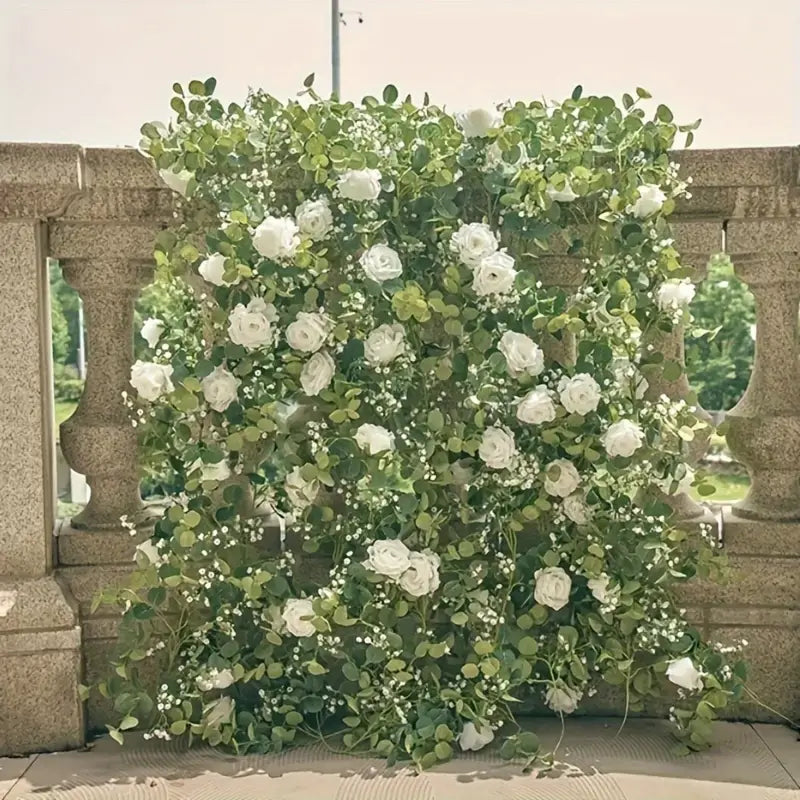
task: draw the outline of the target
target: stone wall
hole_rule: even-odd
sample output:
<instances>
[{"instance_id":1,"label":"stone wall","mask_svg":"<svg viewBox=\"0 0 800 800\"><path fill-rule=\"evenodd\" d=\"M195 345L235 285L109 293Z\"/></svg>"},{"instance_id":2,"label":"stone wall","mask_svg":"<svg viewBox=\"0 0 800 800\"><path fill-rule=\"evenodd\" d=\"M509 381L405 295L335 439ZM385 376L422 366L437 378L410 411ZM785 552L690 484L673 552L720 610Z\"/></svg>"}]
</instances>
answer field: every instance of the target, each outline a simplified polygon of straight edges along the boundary
<instances>
[{"instance_id":1,"label":"stone wall","mask_svg":"<svg viewBox=\"0 0 800 800\"><path fill-rule=\"evenodd\" d=\"M171 199L148 164L134 151L14 144L0 146L0 292L6 313L0 319L0 440L2 444L0 510L0 754L80 746L87 730L86 711L78 698L78 685L104 673L118 622L106 613L90 613L94 592L124 577L131 564L136 541L119 527L119 516L140 508L134 436L121 402L132 358L132 314L135 295L152 276L152 243L157 231L171 219ZM693 585L684 593L690 615L710 637L745 637L751 642L752 687L768 705L788 716L800 716L800 488L800 397L798 386L797 316L800 299L800 151L788 148L678 152L676 158L694 179L693 197L680 205L672 227L679 248L701 278L709 254L725 249L732 255L738 274L750 285L758 301L756 361L748 391L729 415L731 449L750 471L753 485L749 497L722 520L725 545L737 574L727 587ZM46 256L57 258L84 301L91 358L85 390L75 415L60 427L64 455L74 469L85 474L92 489L90 505L54 535L54 446ZM681 497L676 508L689 526L708 517L688 497ZM672 357L682 359L683 336L679 331L656 344ZM651 390L684 397L691 390L684 378ZM89 705L88 726L101 726L105 709ZM763 709L743 705L736 714L752 718L769 717Z\"/></svg>"}]
</instances>

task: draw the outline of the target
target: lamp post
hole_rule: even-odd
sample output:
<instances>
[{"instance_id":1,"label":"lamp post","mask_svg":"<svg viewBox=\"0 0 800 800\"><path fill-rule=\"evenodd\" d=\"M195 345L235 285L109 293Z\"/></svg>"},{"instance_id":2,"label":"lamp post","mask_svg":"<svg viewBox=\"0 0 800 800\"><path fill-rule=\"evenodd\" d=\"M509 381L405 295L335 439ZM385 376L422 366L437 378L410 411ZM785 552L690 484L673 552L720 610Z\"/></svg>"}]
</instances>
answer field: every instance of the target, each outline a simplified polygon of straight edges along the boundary
<instances>
[{"instance_id":1,"label":"lamp post","mask_svg":"<svg viewBox=\"0 0 800 800\"><path fill-rule=\"evenodd\" d=\"M331 0L331 55L332 77L332 93L335 98L339 99L341 91L340 35L340 25L347 25L346 15L351 14L356 15L360 25L364 21L362 12L349 10L341 11L339 0Z\"/></svg>"}]
</instances>

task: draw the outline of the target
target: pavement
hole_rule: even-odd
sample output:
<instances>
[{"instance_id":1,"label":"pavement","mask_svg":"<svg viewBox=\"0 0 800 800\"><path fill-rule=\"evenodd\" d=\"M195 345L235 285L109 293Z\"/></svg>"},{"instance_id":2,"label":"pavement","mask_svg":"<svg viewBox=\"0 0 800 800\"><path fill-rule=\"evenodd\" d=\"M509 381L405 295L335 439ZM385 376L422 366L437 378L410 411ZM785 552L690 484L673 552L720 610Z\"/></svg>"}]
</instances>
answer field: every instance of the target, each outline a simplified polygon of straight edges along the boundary
<instances>
[{"instance_id":1,"label":"pavement","mask_svg":"<svg viewBox=\"0 0 800 800\"><path fill-rule=\"evenodd\" d=\"M501 761L496 748L463 755L418 776L406 767L387 769L381 760L337 755L318 743L275 756L236 757L200 747L189 749L179 743L147 742L135 736L122 747L103 737L84 751L35 755L30 757L0 759L0 800L800 800L800 745L796 734L783 726L717 722L715 748L682 758L671 755L670 726L664 721L632 719L617 736L619 720L569 718L553 769L524 775L521 765ZM562 734L558 719L525 720L525 727L535 731L550 749Z\"/></svg>"}]
</instances>

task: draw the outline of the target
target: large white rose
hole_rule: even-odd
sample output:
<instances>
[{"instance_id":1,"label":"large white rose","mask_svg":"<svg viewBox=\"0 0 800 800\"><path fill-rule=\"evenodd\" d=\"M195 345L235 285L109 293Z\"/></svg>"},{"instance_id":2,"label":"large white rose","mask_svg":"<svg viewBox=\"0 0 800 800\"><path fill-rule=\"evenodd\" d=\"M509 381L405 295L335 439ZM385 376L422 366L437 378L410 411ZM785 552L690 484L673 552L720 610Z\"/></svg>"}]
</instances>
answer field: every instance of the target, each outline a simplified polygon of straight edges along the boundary
<instances>
[{"instance_id":1,"label":"large white rose","mask_svg":"<svg viewBox=\"0 0 800 800\"><path fill-rule=\"evenodd\" d=\"M403 267L398 253L386 244L376 244L367 249L361 256L359 261L367 277L379 283L398 277L402 274Z\"/></svg>"},{"instance_id":2,"label":"large white rose","mask_svg":"<svg viewBox=\"0 0 800 800\"><path fill-rule=\"evenodd\" d=\"M333 216L327 198L323 197L315 200L306 200L298 206L295 212L295 218L300 232L313 240L318 241L324 240L333 228Z\"/></svg>"},{"instance_id":3,"label":"large white rose","mask_svg":"<svg viewBox=\"0 0 800 800\"><path fill-rule=\"evenodd\" d=\"M294 255L300 242L297 223L290 217L281 217L267 216L255 230L253 237L253 244L258 253L266 258L275 260L288 258Z\"/></svg>"},{"instance_id":4,"label":"large white rose","mask_svg":"<svg viewBox=\"0 0 800 800\"><path fill-rule=\"evenodd\" d=\"M463 225L451 235L450 247L453 252L457 253L462 263L466 266L474 269L487 257L498 250L499 244L498 240L491 228L487 224L475 222Z\"/></svg>"},{"instance_id":5,"label":"large white rose","mask_svg":"<svg viewBox=\"0 0 800 800\"><path fill-rule=\"evenodd\" d=\"M316 631L312 621L306 618L315 616L312 601L308 599L289 598L285 603L284 609L281 615L286 630L295 637L306 637L314 635Z\"/></svg>"},{"instance_id":6,"label":"large white rose","mask_svg":"<svg viewBox=\"0 0 800 800\"><path fill-rule=\"evenodd\" d=\"M562 377L558 387L559 396L562 404L568 412L584 416L596 409L601 398L600 388L597 382L589 375L585 373L579 373L572 377Z\"/></svg>"},{"instance_id":7,"label":"large white rose","mask_svg":"<svg viewBox=\"0 0 800 800\"><path fill-rule=\"evenodd\" d=\"M392 540L378 540L367 547L368 558L362 563L366 568L376 573L396 581L411 567L411 552L402 541L396 539Z\"/></svg>"},{"instance_id":8,"label":"large white rose","mask_svg":"<svg viewBox=\"0 0 800 800\"><path fill-rule=\"evenodd\" d=\"M376 169L362 169L358 170L348 170L338 178L338 189L341 196L347 199L363 201L370 201L378 198L381 191L381 173Z\"/></svg>"},{"instance_id":9,"label":"large white rose","mask_svg":"<svg viewBox=\"0 0 800 800\"><path fill-rule=\"evenodd\" d=\"M549 183L544 193L554 202L573 202L578 196L573 190L568 180L561 189L558 189Z\"/></svg>"},{"instance_id":10,"label":"large white rose","mask_svg":"<svg viewBox=\"0 0 800 800\"><path fill-rule=\"evenodd\" d=\"M295 467L292 471L287 474L284 484L284 488L290 501L295 508L302 509L314 503L319 493L320 485L317 480L308 481L302 476L301 467Z\"/></svg>"},{"instance_id":11,"label":"large white rose","mask_svg":"<svg viewBox=\"0 0 800 800\"><path fill-rule=\"evenodd\" d=\"M204 280L217 286L228 286L233 285L239 282L241 278L238 274L232 281L225 280L224 276L226 256L218 253L210 255L202 261L198 268L198 272Z\"/></svg>"},{"instance_id":12,"label":"large white rose","mask_svg":"<svg viewBox=\"0 0 800 800\"><path fill-rule=\"evenodd\" d=\"M272 341L272 323L277 320L277 312L274 305L266 302L261 298L253 298L246 306L239 304L230 312L228 332L231 341L249 350L253 350L264 346Z\"/></svg>"},{"instance_id":13,"label":"large white rose","mask_svg":"<svg viewBox=\"0 0 800 800\"><path fill-rule=\"evenodd\" d=\"M569 461L565 459L556 459L546 466L544 488L548 494L565 498L574 492L580 484L580 476L574 465Z\"/></svg>"},{"instance_id":14,"label":"large white rose","mask_svg":"<svg viewBox=\"0 0 800 800\"><path fill-rule=\"evenodd\" d=\"M204 717L206 725L212 728L216 728L223 724L229 723L232 721L235 710L235 702L233 698L229 696L224 696L215 701L206 708Z\"/></svg>"},{"instance_id":15,"label":"large white rose","mask_svg":"<svg viewBox=\"0 0 800 800\"><path fill-rule=\"evenodd\" d=\"M419 597L431 594L437 590L440 584L439 568L440 564L439 556L429 551L413 552L409 555L410 566L401 576L399 580L400 587L409 594L415 597Z\"/></svg>"},{"instance_id":16,"label":"large white rose","mask_svg":"<svg viewBox=\"0 0 800 800\"><path fill-rule=\"evenodd\" d=\"M218 366L200 382L205 399L214 410L221 412L226 410L237 398L238 385L242 382L222 366Z\"/></svg>"},{"instance_id":17,"label":"large white rose","mask_svg":"<svg viewBox=\"0 0 800 800\"><path fill-rule=\"evenodd\" d=\"M603 573L599 578L592 578L587 581L587 585L593 596L597 601L604 605L608 605L616 599L618 593L618 589L609 589L610 577Z\"/></svg>"},{"instance_id":18,"label":"large white rose","mask_svg":"<svg viewBox=\"0 0 800 800\"><path fill-rule=\"evenodd\" d=\"M632 211L635 217L642 220L660 211L666 199L666 196L660 187L654 184L644 184L637 189L638 197L632 207Z\"/></svg>"},{"instance_id":19,"label":"large white rose","mask_svg":"<svg viewBox=\"0 0 800 800\"><path fill-rule=\"evenodd\" d=\"M516 418L522 422L530 424L540 424L552 421L556 418L556 409L547 387L539 385L522 398L517 407Z\"/></svg>"},{"instance_id":20,"label":"large white rose","mask_svg":"<svg viewBox=\"0 0 800 800\"><path fill-rule=\"evenodd\" d=\"M322 390L328 387L336 370L336 365L333 358L325 351L318 351L305 363L301 371L299 380L305 394L309 396L318 396Z\"/></svg>"},{"instance_id":21,"label":"large white rose","mask_svg":"<svg viewBox=\"0 0 800 800\"><path fill-rule=\"evenodd\" d=\"M373 366L387 365L405 352L406 346L403 325L395 323L396 324L383 324L374 329L368 336L364 343L364 352L367 363Z\"/></svg>"},{"instance_id":22,"label":"large white rose","mask_svg":"<svg viewBox=\"0 0 800 800\"><path fill-rule=\"evenodd\" d=\"M186 169L176 172L169 169L163 169L159 171L159 175L164 183L173 191L185 197L189 182L193 176L192 172Z\"/></svg>"},{"instance_id":23,"label":"large white rose","mask_svg":"<svg viewBox=\"0 0 800 800\"><path fill-rule=\"evenodd\" d=\"M382 426L367 423L363 423L357 430L355 436L355 441L362 449L367 451L371 456L386 451L391 451L395 449L395 435Z\"/></svg>"},{"instance_id":24,"label":"large white rose","mask_svg":"<svg viewBox=\"0 0 800 800\"><path fill-rule=\"evenodd\" d=\"M494 109L478 108L472 108L456 114L456 120L467 138L482 137L487 136L489 131L498 126L502 122L499 115Z\"/></svg>"},{"instance_id":25,"label":"large white rose","mask_svg":"<svg viewBox=\"0 0 800 800\"><path fill-rule=\"evenodd\" d=\"M231 670L226 668L220 671L215 670L211 670L205 674L200 676L196 679L196 683L198 690L205 692L224 689L229 687L236 681Z\"/></svg>"},{"instance_id":26,"label":"large white rose","mask_svg":"<svg viewBox=\"0 0 800 800\"><path fill-rule=\"evenodd\" d=\"M645 435L641 428L632 421L623 419L611 424L602 437L604 447L608 455L613 458L617 456L628 457L632 456L643 443Z\"/></svg>"},{"instance_id":27,"label":"large white rose","mask_svg":"<svg viewBox=\"0 0 800 800\"><path fill-rule=\"evenodd\" d=\"M592 516L591 510L587 504L582 493L578 492L569 495L565 497L562 503L562 509L565 515L574 523L580 525L585 525L591 520Z\"/></svg>"},{"instance_id":28,"label":"large white rose","mask_svg":"<svg viewBox=\"0 0 800 800\"><path fill-rule=\"evenodd\" d=\"M506 429L495 426L488 428L484 431L478 453L480 458L492 469L505 469L511 466L517 450L513 433Z\"/></svg>"},{"instance_id":29,"label":"large white rose","mask_svg":"<svg viewBox=\"0 0 800 800\"><path fill-rule=\"evenodd\" d=\"M150 348L154 347L163 333L164 329L164 325L163 321L157 318L147 318L144 322L141 329L140 334L147 342Z\"/></svg>"},{"instance_id":30,"label":"large white rose","mask_svg":"<svg viewBox=\"0 0 800 800\"><path fill-rule=\"evenodd\" d=\"M174 390L171 378L173 371L173 366L138 360L131 367L130 383L141 397L149 401L155 401L161 396Z\"/></svg>"},{"instance_id":31,"label":"large white rose","mask_svg":"<svg viewBox=\"0 0 800 800\"><path fill-rule=\"evenodd\" d=\"M662 310L677 310L682 309L688 306L694 298L696 289L694 283L687 279L678 280L666 280L659 287L656 294L656 300L658 307Z\"/></svg>"},{"instance_id":32,"label":"large white rose","mask_svg":"<svg viewBox=\"0 0 800 800\"><path fill-rule=\"evenodd\" d=\"M286 338L288 343L293 349L303 352L313 353L321 348L332 328L332 322L328 316L322 313L314 312L298 312L294 321L286 328Z\"/></svg>"},{"instance_id":33,"label":"large white rose","mask_svg":"<svg viewBox=\"0 0 800 800\"><path fill-rule=\"evenodd\" d=\"M697 670L691 658L684 657L670 662L666 674L669 681L678 686L690 691L698 691L703 689L703 681L701 672Z\"/></svg>"},{"instance_id":34,"label":"large white rose","mask_svg":"<svg viewBox=\"0 0 800 800\"><path fill-rule=\"evenodd\" d=\"M493 731L488 722L484 721L479 721L477 725L469 720L465 724L458 738L458 742L462 751L477 751L482 749L494 740L495 736Z\"/></svg>"},{"instance_id":35,"label":"large white rose","mask_svg":"<svg viewBox=\"0 0 800 800\"><path fill-rule=\"evenodd\" d=\"M535 571L535 583L534 598L537 603L557 611L568 604L572 582L570 577L561 567L548 567Z\"/></svg>"},{"instance_id":36,"label":"large white rose","mask_svg":"<svg viewBox=\"0 0 800 800\"><path fill-rule=\"evenodd\" d=\"M557 684L548 688L545 697L545 701L549 708L557 713L566 714L571 714L576 710L583 694L580 690L574 689L562 684Z\"/></svg>"},{"instance_id":37,"label":"large white rose","mask_svg":"<svg viewBox=\"0 0 800 800\"><path fill-rule=\"evenodd\" d=\"M511 331L506 331L501 338L498 348L505 358L509 372L512 376L517 377L525 374L535 376L541 373L544 368L544 354L540 347L527 335Z\"/></svg>"},{"instance_id":38,"label":"large white rose","mask_svg":"<svg viewBox=\"0 0 800 800\"><path fill-rule=\"evenodd\" d=\"M472 286L477 296L485 296L493 294L505 294L513 288L517 272L514 268L515 260L504 251L496 251L483 259L475 269Z\"/></svg>"},{"instance_id":39,"label":"large white rose","mask_svg":"<svg viewBox=\"0 0 800 800\"><path fill-rule=\"evenodd\" d=\"M215 481L220 482L228 479L232 475L229 465L224 459L213 463L205 463L198 459L189 466L188 471L193 473L196 469L201 471L200 477L201 481Z\"/></svg>"}]
</instances>

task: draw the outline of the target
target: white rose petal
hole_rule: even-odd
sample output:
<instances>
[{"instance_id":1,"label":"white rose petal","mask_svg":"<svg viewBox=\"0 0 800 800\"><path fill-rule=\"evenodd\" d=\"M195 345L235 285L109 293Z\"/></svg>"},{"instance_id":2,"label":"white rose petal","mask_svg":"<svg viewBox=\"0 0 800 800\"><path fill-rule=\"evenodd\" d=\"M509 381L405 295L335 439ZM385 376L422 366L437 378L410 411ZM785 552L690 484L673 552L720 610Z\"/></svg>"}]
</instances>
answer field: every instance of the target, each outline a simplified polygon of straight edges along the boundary
<instances>
[{"instance_id":1,"label":"white rose petal","mask_svg":"<svg viewBox=\"0 0 800 800\"><path fill-rule=\"evenodd\" d=\"M473 108L457 114L456 119L466 138L483 137L487 136L490 130L497 127L501 124L501 119L498 113L494 109L478 108Z\"/></svg>"},{"instance_id":2,"label":"white rose petal","mask_svg":"<svg viewBox=\"0 0 800 800\"><path fill-rule=\"evenodd\" d=\"M177 172L169 169L163 169L159 171L159 175L164 183L173 191L185 197L187 192L188 185L193 175L191 171L183 169Z\"/></svg>"},{"instance_id":3,"label":"white rose petal","mask_svg":"<svg viewBox=\"0 0 800 800\"><path fill-rule=\"evenodd\" d=\"M506 331L501 338L498 348L505 358L509 372L512 376L517 377L525 374L535 376L541 373L544 369L544 354L540 347L527 335L511 331Z\"/></svg>"},{"instance_id":4,"label":"white rose petal","mask_svg":"<svg viewBox=\"0 0 800 800\"><path fill-rule=\"evenodd\" d=\"M365 568L396 581L411 567L411 552L402 541L395 539L393 540L381 540L373 542L367 549L368 558L363 562Z\"/></svg>"},{"instance_id":5,"label":"white rose petal","mask_svg":"<svg viewBox=\"0 0 800 800\"><path fill-rule=\"evenodd\" d=\"M535 571L535 583L534 598L537 603L557 611L568 604L572 582L570 577L561 567L548 567Z\"/></svg>"},{"instance_id":6,"label":"white rose petal","mask_svg":"<svg viewBox=\"0 0 800 800\"><path fill-rule=\"evenodd\" d=\"M517 451L513 433L507 429L494 426L488 428L484 431L478 453L482 461L492 469L505 469L511 466Z\"/></svg>"},{"instance_id":7,"label":"white rose petal","mask_svg":"<svg viewBox=\"0 0 800 800\"><path fill-rule=\"evenodd\" d=\"M362 254L359 261L367 277L379 283L399 277L404 270L398 253L388 245L382 244L375 244Z\"/></svg>"},{"instance_id":8,"label":"white rose petal","mask_svg":"<svg viewBox=\"0 0 800 800\"><path fill-rule=\"evenodd\" d=\"M704 686L701 672L697 670L691 658L684 657L670 662L666 673L668 680L674 684L689 691L698 691L702 690Z\"/></svg>"},{"instance_id":9,"label":"white rose petal","mask_svg":"<svg viewBox=\"0 0 800 800\"><path fill-rule=\"evenodd\" d=\"M474 271L472 287L477 296L499 295L506 294L513 288L517 272L514 268L515 260L504 251L497 251L482 259Z\"/></svg>"},{"instance_id":10,"label":"white rose petal","mask_svg":"<svg viewBox=\"0 0 800 800\"><path fill-rule=\"evenodd\" d=\"M553 421L556 417L556 408L548 390L545 386L538 386L521 399L517 406L516 417L522 422L530 424L540 424Z\"/></svg>"},{"instance_id":11,"label":"white rose petal","mask_svg":"<svg viewBox=\"0 0 800 800\"><path fill-rule=\"evenodd\" d=\"M206 725L212 728L216 728L232 721L235 709L235 700L229 696L225 696L220 698L206 708L204 717Z\"/></svg>"},{"instance_id":12,"label":"white rose petal","mask_svg":"<svg viewBox=\"0 0 800 800\"><path fill-rule=\"evenodd\" d=\"M224 278L226 256L218 253L209 255L198 267L198 272L204 280L217 286L229 286L237 284L241 280L241 276L237 275L231 282Z\"/></svg>"},{"instance_id":13,"label":"white rose petal","mask_svg":"<svg viewBox=\"0 0 800 800\"><path fill-rule=\"evenodd\" d=\"M637 424L629 420L621 420L611 424L602 437L603 445L609 457L631 457L644 442L645 434Z\"/></svg>"},{"instance_id":14,"label":"white rose petal","mask_svg":"<svg viewBox=\"0 0 800 800\"><path fill-rule=\"evenodd\" d=\"M405 332L402 325L396 324L384 324L379 326L372 331L364 342L364 353L366 362L372 366L380 366L389 364L406 351Z\"/></svg>"},{"instance_id":15,"label":"white rose petal","mask_svg":"<svg viewBox=\"0 0 800 800\"><path fill-rule=\"evenodd\" d=\"M199 459L191 464L188 468L189 473L199 470L201 471L200 481L215 481L220 482L229 479L232 473L228 464L224 459L213 463L204 463Z\"/></svg>"},{"instance_id":16,"label":"white rose petal","mask_svg":"<svg viewBox=\"0 0 800 800\"><path fill-rule=\"evenodd\" d=\"M458 231L454 232L451 237L450 244L451 251L458 254L461 263L470 268L474 269L486 258L499 249L498 240L491 228L483 223L470 223L461 226Z\"/></svg>"},{"instance_id":17,"label":"white rose petal","mask_svg":"<svg viewBox=\"0 0 800 800\"><path fill-rule=\"evenodd\" d=\"M564 498L562 505L562 509L565 515L574 523L580 525L585 525L591 520L592 516L591 510L587 504L582 493L573 493Z\"/></svg>"},{"instance_id":18,"label":"white rose petal","mask_svg":"<svg viewBox=\"0 0 800 800\"><path fill-rule=\"evenodd\" d=\"M336 365L333 358L325 350L314 353L304 365L300 374L300 384L307 396L317 396L322 391L329 386L336 371Z\"/></svg>"},{"instance_id":19,"label":"white rose petal","mask_svg":"<svg viewBox=\"0 0 800 800\"><path fill-rule=\"evenodd\" d=\"M639 219L647 218L660 211L666 199L666 195L658 185L652 184L645 184L637 188L638 197L632 207L632 211L635 217Z\"/></svg>"},{"instance_id":20,"label":"white rose petal","mask_svg":"<svg viewBox=\"0 0 800 800\"><path fill-rule=\"evenodd\" d=\"M314 353L322 347L333 327L332 321L323 313L311 312L298 312L294 321L286 328L286 340L293 349L303 352Z\"/></svg>"},{"instance_id":21,"label":"white rose petal","mask_svg":"<svg viewBox=\"0 0 800 800\"><path fill-rule=\"evenodd\" d=\"M287 474L284 483L284 488L290 501L295 508L302 509L314 503L319 493L320 488L320 484L316 479L309 481L302 477L301 467L295 467L292 471Z\"/></svg>"},{"instance_id":22,"label":"white rose petal","mask_svg":"<svg viewBox=\"0 0 800 800\"><path fill-rule=\"evenodd\" d=\"M165 328L163 321L157 318L149 318L144 321L141 329L140 334L147 342L150 348L154 347L162 335Z\"/></svg>"},{"instance_id":23,"label":"white rose petal","mask_svg":"<svg viewBox=\"0 0 800 800\"><path fill-rule=\"evenodd\" d=\"M494 740L495 736L493 731L487 721L479 721L477 725L469 720L465 724L458 738L458 742L462 751L477 751L482 749Z\"/></svg>"},{"instance_id":24,"label":"white rose petal","mask_svg":"<svg viewBox=\"0 0 800 800\"><path fill-rule=\"evenodd\" d=\"M315 200L306 200L298 206L295 212L295 217L299 231L304 235L315 241L323 241L333 229L334 219L327 198L323 197Z\"/></svg>"},{"instance_id":25,"label":"white rose petal","mask_svg":"<svg viewBox=\"0 0 800 800\"><path fill-rule=\"evenodd\" d=\"M610 581L610 577L603 573L600 577L589 579L587 585L593 596L597 601L604 605L608 605L614 602L617 598L618 590L609 589Z\"/></svg>"},{"instance_id":26,"label":"white rose petal","mask_svg":"<svg viewBox=\"0 0 800 800\"><path fill-rule=\"evenodd\" d=\"M562 377L558 387L559 397L562 404L568 412L583 416L597 409L601 396L600 388L597 382L589 375L585 373L579 373L572 377Z\"/></svg>"},{"instance_id":27,"label":"white rose petal","mask_svg":"<svg viewBox=\"0 0 800 800\"><path fill-rule=\"evenodd\" d=\"M219 412L225 411L238 397L238 388L241 382L235 376L222 366L218 366L200 382L205 399L213 409Z\"/></svg>"},{"instance_id":28,"label":"white rose petal","mask_svg":"<svg viewBox=\"0 0 800 800\"><path fill-rule=\"evenodd\" d=\"M136 560L136 554L140 554L144 556L148 563L152 565L158 564L161 560L161 555L159 549L152 540L148 539L139 543L135 549L134 560Z\"/></svg>"},{"instance_id":29,"label":"white rose petal","mask_svg":"<svg viewBox=\"0 0 800 800\"><path fill-rule=\"evenodd\" d=\"M172 366L137 360L131 367L130 383L141 397L151 402L156 400L160 397L173 391L174 387L171 380L173 370Z\"/></svg>"},{"instance_id":30,"label":"white rose petal","mask_svg":"<svg viewBox=\"0 0 800 800\"><path fill-rule=\"evenodd\" d=\"M230 312L228 332L231 341L250 350L258 349L270 343L273 337L272 322L277 321L277 312L273 304L267 304L262 298L254 298L246 306L239 304Z\"/></svg>"},{"instance_id":31,"label":"white rose petal","mask_svg":"<svg viewBox=\"0 0 800 800\"><path fill-rule=\"evenodd\" d=\"M360 201L372 201L379 197L381 190L381 173L375 169L363 169L359 170L348 170L338 178L338 191L343 198Z\"/></svg>"},{"instance_id":32,"label":"white rose petal","mask_svg":"<svg viewBox=\"0 0 800 800\"><path fill-rule=\"evenodd\" d=\"M311 599L302 599L292 598L286 600L281 617L284 623L285 629L292 635L298 637L308 637L316 634L316 629L313 624L314 623L307 618L316 616Z\"/></svg>"},{"instance_id":33,"label":"white rose petal","mask_svg":"<svg viewBox=\"0 0 800 800\"><path fill-rule=\"evenodd\" d=\"M545 490L548 494L565 498L574 492L580 484L580 476L576 468L571 462L564 459L557 459L547 465L545 472L545 477L544 486Z\"/></svg>"},{"instance_id":34,"label":"white rose petal","mask_svg":"<svg viewBox=\"0 0 800 800\"><path fill-rule=\"evenodd\" d=\"M231 670L226 668L220 671L215 670L197 678L196 682L197 688L201 691L205 692L224 689L229 687L236 681Z\"/></svg>"},{"instance_id":35,"label":"white rose petal","mask_svg":"<svg viewBox=\"0 0 800 800\"><path fill-rule=\"evenodd\" d=\"M549 687L545 696L545 701L549 708L557 713L564 714L571 714L576 710L583 695L581 691L574 689L562 684L559 684Z\"/></svg>"},{"instance_id":36,"label":"white rose petal","mask_svg":"<svg viewBox=\"0 0 800 800\"><path fill-rule=\"evenodd\" d=\"M565 181L563 188L559 189L552 185L548 185L545 191L547 196L554 202L572 202L580 196L573 191L569 181Z\"/></svg>"},{"instance_id":37,"label":"white rose petal","mask_svg":"<svg viewBox=\"0 0 800 800\"><path fill-rule=\"evenodd\" d=\"M696 289L694 283L686 279L679 280L675 279L666 281L659 286L656 295L656 301L659 308L664 311L669 310L677 310L685 308L690 304L694 297Z\"/></svg>"},{"instance_id":38,"label":"white rose petal","mask_svg":"<svg viewBox=\"0 0 800 800\"><path fill-rule=\"evenodd\" d=\"M253 245L259 254L266 258L274 260L288 259L294 255L300 242L298 234L299 229L295 221L290 217L280 217L268 216L255 230L253 237Z\"/></svg>"},{"instance_id":39,"label":"white rose petal","mask_svg":"<svg viewBox=\"0 0 800 800\"><path fill-rule=\"evenodd\" d=\"M394 434L390 432L385 428L381 426L367 423L363 423L357 430L355 436L355 440L359 447L366 451L371 455L375 455L382 452L395 450L395 439Z\"/></svg>"},{"instance_id":40,"label":"white rose petal","mask_svg":"<svg viewBox=\"0 0 800 800\"><path fill-rule=\"evenodd\" d=\"M440 584L439 568L440 564L439 556L429 551L411 553L409 557L410 565L398 580L401 588L413 597L419 597L429 595L436 591Z\"/></svg>"}]
</instances>

